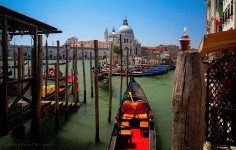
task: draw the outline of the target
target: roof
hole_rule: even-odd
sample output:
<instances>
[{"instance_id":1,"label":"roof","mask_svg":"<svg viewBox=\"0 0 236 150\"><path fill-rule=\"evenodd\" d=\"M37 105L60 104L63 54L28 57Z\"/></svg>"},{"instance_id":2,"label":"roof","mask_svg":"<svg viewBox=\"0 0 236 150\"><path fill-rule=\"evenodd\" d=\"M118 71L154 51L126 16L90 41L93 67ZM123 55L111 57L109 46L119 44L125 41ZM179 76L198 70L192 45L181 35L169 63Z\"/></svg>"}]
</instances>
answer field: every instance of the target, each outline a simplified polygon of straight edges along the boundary
<instances>
[{"instance_id":1,"label":"roof","mask_svg":"<svg viewBox=\"0 0 236 150\"><path fill-rule=\"evenodd\" d=\"M123 25L119 28L118 33L127 34L129 34L133 36L134 35L133 30L129 25L128 27L128 22L126 16L123 20Z\"/></svg>"},{"instance_id":2,"label":"roof","mask_svg":"<svg viewBox=\"0 0 236 150\"><path fill-rule=\"evenodd\" d=\"M209 34L206 34L203 38L199 46L198 51L202 54L212 53L215 52L220 52L225 50L229 50L236 49L236 30L228 30L230 31L226 31Z\"/></svg>"},{"instance_id":3,"label":"roof","mask_svg":"<svg viewBox=\"0 0 236 150\"><path fill-rule=\"evenodd\" d=\"M12 10L1 5L0 6L0 17L8 18L7 19L8 27L7 31L8 30L10 35L19 35L28 34L32 34L32 27L37 27L38 33L39 34L59 33L63 32L61 31L56 28L52 26L37 20L32 18L25 15ZM4 28L3 27L3 19L0 19L0 29ZM25 31L23 32L18 32L20 31Z\"/></svg>"}]
</instances>

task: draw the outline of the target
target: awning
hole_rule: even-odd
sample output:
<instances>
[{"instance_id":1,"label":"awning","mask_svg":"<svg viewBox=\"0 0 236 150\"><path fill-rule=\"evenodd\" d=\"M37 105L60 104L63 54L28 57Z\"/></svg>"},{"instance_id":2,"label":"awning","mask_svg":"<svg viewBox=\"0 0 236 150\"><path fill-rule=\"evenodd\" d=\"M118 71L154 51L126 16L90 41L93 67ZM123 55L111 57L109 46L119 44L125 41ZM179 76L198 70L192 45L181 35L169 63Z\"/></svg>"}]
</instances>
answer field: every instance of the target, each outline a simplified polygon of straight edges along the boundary
<instances>
[{"instance_id":1,"label":"awning","mask_svg":"<svg viewBox=\"0 0 236 150\"><path fill-rule=\"evenodd\" d=\"M3 19L1 18L7 18L7 29L9 33L7 34L12 35L22 35L33 34L33 30L32 27L37 27L38 34L45 34L47 35L53 33L63 33L60 30L48 24L44 23L40 21L25 15L0 5L0 29L4 28L3 27ZM20 32L21 31L23 32Z\"/></svg>"},{"instance_id":2,"label":"awning","mask_svg":"<svg viewBox=\"0 0 236 150\"><path fill-rule=\"evenodd\" d=\"M199 46L198 50L201 54L205 54L215 52L219 52L227 50L236 50L236 30L228 30L230 31L226 31L209 34L206 34L203 38Z\"/></svg>"}]
</instances>

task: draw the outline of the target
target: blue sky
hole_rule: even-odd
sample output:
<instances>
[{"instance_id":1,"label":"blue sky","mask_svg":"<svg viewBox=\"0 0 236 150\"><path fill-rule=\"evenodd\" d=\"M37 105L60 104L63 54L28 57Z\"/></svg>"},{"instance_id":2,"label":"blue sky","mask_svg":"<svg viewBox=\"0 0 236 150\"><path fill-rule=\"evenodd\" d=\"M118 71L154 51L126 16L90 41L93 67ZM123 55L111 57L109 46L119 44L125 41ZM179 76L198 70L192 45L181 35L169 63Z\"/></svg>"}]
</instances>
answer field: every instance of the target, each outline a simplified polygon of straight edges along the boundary
<instances>
[{"instance_id":1,"label":"blue sky","mask_svg":"<svg viewBox=\"0 0 236 150\"><path fill-rule=\"evenodd\" d=\"M184 27L188 27L188 34L191 39L191 43L192 47L197 48L205 32L206 12L206 7L205 0L0 0L0 4L11 9L51 25L63 31L61 34L53 34L49 35L48 40L49 45L56 45L56 41L59 40L62 46L66 39L75 36L80 40L104 40L104 32L106 27L111 31L114 25L116 32L122 24L124 17L126 16L128 20L129 26L133 29L135 37L143 46L156 46L162 44L172 44L179 45L179 38L182 36ZM17 44L26 45L30 45L31 41L29 36L17 36L12 40ZM47 39L44 36L44 41Z\"/></svg>"}]
</instances>

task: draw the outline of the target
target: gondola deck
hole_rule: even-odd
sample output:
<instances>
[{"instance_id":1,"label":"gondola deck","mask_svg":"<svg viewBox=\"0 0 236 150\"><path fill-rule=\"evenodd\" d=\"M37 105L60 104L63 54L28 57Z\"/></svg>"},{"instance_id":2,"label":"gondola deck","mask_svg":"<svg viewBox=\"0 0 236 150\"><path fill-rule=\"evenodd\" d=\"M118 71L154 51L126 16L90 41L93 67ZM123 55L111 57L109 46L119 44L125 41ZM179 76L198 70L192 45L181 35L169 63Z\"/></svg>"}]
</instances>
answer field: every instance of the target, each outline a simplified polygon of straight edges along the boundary
<instances>
[{"instance_id":1,"label":"gondola deck","mask_svg":"<svg viewBox=\"0 0 236 150\"><path fill-rule=\"evenodd\" d=\"M131 76L129 85L125 92L121 101L119 110L117 114L116 119L108 148L110 150L141 150L145 149L154 150L156 149L156 135L154 122L153 115L146 96L140 85Z\"/></svg>"}]
</instances>

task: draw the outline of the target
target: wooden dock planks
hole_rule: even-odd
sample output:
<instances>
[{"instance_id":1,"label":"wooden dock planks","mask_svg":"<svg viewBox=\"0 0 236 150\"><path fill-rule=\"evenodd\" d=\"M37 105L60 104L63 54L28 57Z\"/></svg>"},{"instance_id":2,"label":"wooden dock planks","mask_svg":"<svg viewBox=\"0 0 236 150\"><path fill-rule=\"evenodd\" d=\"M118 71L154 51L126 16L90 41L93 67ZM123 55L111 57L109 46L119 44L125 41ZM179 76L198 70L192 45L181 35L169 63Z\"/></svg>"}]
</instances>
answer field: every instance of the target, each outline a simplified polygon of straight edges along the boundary
<instances>
[{"instance_id":1,"label":"wooden dock planks","mask_svg":"<svg viewBox=\"0 0 236 150\"><path fill-rule=\"evenodd\" d=\"M13 130L30 120L32 119L31 112L31 108L30 104L22 100L21 100L16 104L19 104L20 109L17 111L13 112L10 114L9 115L8 129L11 130ZM56 110L55 109L55 101L48 101L42 100L41 105L41 110L42 114L45 113ZM68 105L69 112L71 110L77 109L80 105L78 102L76 107L76 104L73 102L69 102ZM64 110L65 106L65 102L63 101L59 101L59 108L60 110ZM10 109L11 104L9 104L8 106Z\"/></svg>"}]
</instances>

